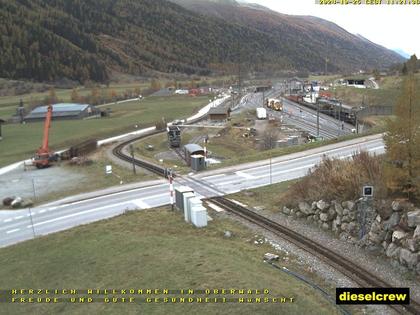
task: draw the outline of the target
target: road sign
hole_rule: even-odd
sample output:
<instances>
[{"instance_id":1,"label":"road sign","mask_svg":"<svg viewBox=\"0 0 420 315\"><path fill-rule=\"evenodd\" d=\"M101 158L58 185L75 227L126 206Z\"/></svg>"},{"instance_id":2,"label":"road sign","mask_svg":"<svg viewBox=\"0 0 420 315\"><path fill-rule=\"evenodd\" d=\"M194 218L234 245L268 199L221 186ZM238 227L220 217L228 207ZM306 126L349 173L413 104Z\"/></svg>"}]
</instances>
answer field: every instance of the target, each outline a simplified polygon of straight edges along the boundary
<instances>
[{"instance_id":1,"label":"road sign","mask_svg":"<svg viewBox=\"0 0 420 315\"><path fill-rule=\"evenodd\" d=\"M112 174L112 165L106 165L105 170L107 175L108 174Z\"/></svg>"},{"instance_id":2,"label":"road sign","mask_svg":"<svg viewBox=\"0 0 420 315\"><path fill-rule=\"evenodd\" d=\"M373 197L373 190L374 190L373 186L363 186L363 196L366 197Z\"/></svg>"}]
</instances>

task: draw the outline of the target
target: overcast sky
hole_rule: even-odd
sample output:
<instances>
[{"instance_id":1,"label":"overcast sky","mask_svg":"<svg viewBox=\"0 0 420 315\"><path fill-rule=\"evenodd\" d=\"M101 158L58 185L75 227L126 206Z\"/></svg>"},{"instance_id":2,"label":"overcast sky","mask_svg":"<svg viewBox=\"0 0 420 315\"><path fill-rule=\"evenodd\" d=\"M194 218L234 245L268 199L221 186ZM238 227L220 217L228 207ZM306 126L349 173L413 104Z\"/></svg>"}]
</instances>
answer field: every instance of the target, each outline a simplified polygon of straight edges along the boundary
<instances>
[{"instance_id":1,"label":"overcast sky","mask_svg":"<svg viewBox=\"0 0 420 315\"><path fill-rule=\"evenodd\" d=\"M351 33L356 34L360 34L366 38L376 43L391 49L401 49L411 55L415 53L420 58L420 5L323 5L315 4L315 0L241 0L244 2L256 3L282 13L298 15L311 15L326 19L336 23ZM387 1L383 0L383 4Z\"/></svg>"}]
</instances>

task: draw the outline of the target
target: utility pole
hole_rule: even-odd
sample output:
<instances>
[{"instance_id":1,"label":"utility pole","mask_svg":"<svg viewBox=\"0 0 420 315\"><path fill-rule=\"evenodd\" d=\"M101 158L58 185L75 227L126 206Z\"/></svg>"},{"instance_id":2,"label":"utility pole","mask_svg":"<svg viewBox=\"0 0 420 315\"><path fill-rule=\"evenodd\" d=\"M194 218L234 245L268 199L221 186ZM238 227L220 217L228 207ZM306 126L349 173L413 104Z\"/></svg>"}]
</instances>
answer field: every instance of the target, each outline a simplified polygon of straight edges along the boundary
<instances>
[{"instance_id":1,"label":"utility pole","mask_svg":"<svg viewBox=\"0 0 420 315\"><path fill-rule=\"evenodd\" d=\"M270 149L270 160L269 164L270 163L269 168L269 172L270 186L272 183L272 154Z\"/></svg>"},{"instance_id":2,"label":"utility pole","mask_svg":"<svg viewBox=\"0 0 420 315\"><path fill-rule=\"evenodd\" d=\"M173 182L173 178L172 169L168 169L169 188L170 192L170 198L171 210L174 211L174 193Z\"/></svg>"},{"instance_id":3,"label":"utility pole","mask_svg":"<svg viewBox=\"0 0 420 315\"><path fill-rule=\"evenodd\" d=\"M327 75L327 65L329 60L327 59L329 58L325 58L325 75Z\"/></svg>"},{"instance_id":4,"label":"utility pole","mask_svg":"<svg viewBox=\"0 0 420 315\"><path fill-rule=\"evenodd\" d=\"M318 101L317 103L317 137L319 137L320 129L319 122L320 110L320 106Z\"/></svg>"},{"instance_id":5,"label":"utility pole","mask_svg":"<svg viewBox=\"0 0 420 315\"><path fill-rule=\"evenodd\" d=\"M133 174L136 175L135 159L134 158L134 148L132 144L129 145L131 146L129 146L132 159Z\"/></svg>"}]
</instances>

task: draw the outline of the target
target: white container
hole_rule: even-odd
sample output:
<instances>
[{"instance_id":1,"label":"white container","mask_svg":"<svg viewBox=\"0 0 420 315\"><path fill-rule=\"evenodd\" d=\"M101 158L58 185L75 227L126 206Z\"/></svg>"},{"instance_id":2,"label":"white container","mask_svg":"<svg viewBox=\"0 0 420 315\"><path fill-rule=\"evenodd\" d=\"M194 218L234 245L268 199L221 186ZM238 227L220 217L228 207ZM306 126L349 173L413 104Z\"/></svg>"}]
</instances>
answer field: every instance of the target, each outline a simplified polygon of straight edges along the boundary
<instances>
[{"instance_id":1,"label":"white container","mask_svg":"<svg viewBox=\"0 0 420 315\"><path fill-rule=\"evenodd\" d=\"M194 192L188 192L183 194L184 213L184 218L186 222L191 222L189 204L190 206L190 199L195 198L195 196Z\"/></svg>"},{"instance_id":2,"label":"white container","mask_svg":"<svg viewBox=\"0 0 420 315\"><path fill-rule=\"evenodd\" d=\"M203 227L207 226L207 210L205 207L201 206L195 206L191 208L191 222L197 227Z\"/></svg>"},{"instance_id":3,"label":"white container","mask_svg":"<svg viewBox=\"0 0 420 315\"><path fill-rule=\"evenodd\" d=\"M193 207L203 207L201 198L195 197L194 198L190 198L188 203L187 210L188 222L192 222L192 218L191 211Z\"/></svg>"},{"instance_id":4,"label":"white container","mask_svg":"<svg viewBox=\"0 0 420 315\"><path fill-rule=\"evenodd\" d=\"M194 190L189 187L185 186L181 186L179 187L175 187L175 204L178 209L182 211L184 211L184 207L185 207L183 200L183 194L189 192L193 192Z\"/></svg>"}]
</instances>

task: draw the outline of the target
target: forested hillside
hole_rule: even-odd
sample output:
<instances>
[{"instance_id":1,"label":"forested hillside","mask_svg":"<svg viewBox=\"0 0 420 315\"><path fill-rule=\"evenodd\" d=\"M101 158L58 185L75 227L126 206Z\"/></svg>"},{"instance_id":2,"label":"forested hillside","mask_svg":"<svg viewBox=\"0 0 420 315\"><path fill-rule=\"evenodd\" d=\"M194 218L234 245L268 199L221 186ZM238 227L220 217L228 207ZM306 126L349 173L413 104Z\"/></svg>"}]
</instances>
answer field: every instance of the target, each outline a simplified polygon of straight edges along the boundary
<instances>
[{"instance_id":1,"label":"forested hillside","mask_svg":"<svg viewBox=\"0 0 420 315\"><path fill-rule=\"evenodd\" d=\"M138 75L152 75L158 72L194 74L207 74L216 69L221 69L240 60L248 64L248 69L262 63L276 69L293 70L319 71L323 69L324 55L313 42L303 42L304 32L294 35L286 42L279 39L275 32L265 30L212 16L205 16L188 10L176 4L161 0L97 0L93 1L73 0L0 0L0 77L19 79L32 79L40 81L53 81L64 77L82 82L89 80L106 82L114 72L128 73ZM338 44L334 43L330 53L340 56L339 62L331 63L331 70L357 68L361 63L356 60L363 60L363 65L376 67L399 61L398 57L380 58L367 52L363 55L357 54L357 58L349 50L344 54L338 38ZM329 40L332 36L326 36L324 40ZM346 55L354 56L347 60Z\"/></svg>"},{"instance_id":2,"label":"forested hillside","mask_svg":"<svg viewBox=\"0 0 420 315\"><path fill-rule=\"evenodd\" d=\"M323 71L325 67L325 60L328 59L328 71L383 68L395 63L401 63L404 59L398 54L393 51L376 44L358 35L352 34L332 22L312 16L298 16L279 13L257 4L238 2L234 0L170 0L195 12L211 17L215 17L257 30L265 34L269 34L277 43L281 43L280 53L284 56L290 56L295 67L312 71Z\"/></svg>"}]
</instances>

